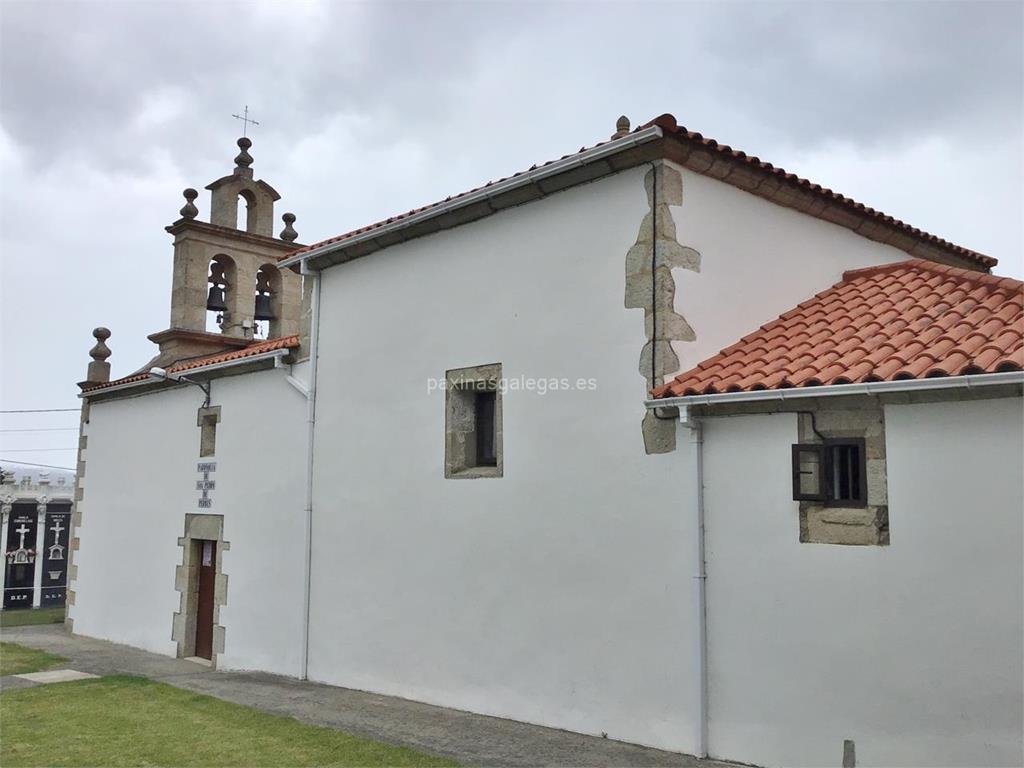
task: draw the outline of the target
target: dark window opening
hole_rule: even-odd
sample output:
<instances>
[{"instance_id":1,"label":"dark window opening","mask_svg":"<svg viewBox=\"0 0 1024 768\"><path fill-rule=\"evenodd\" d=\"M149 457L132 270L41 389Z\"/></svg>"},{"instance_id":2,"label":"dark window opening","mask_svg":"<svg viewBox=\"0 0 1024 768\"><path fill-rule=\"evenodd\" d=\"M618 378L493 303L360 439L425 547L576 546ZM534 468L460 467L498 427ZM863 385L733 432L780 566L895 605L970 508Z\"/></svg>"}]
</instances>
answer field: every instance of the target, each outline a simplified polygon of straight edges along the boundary
<instances>
[{"instance_id":1,"label":"dark window opening","mask_svg":"<svg viewBox=\"0 0 1024 768\"><path fill-rule=\"evenodd\" d=\"M502 373L501 363L447 370L445 374L445 452L444 474L445 478L499 478L503 476L502 420L502 393L498 386Z\"/></svg>"},{"instance_id":2,"label":"dark window opening","mask_svg":"<svg viewBox=\"0 0 1024 768\"><path fill-rule=\"evenodd\" d=\"M793 500L822 502L827 506L863 507L867 505L867 490L865 445L863 439L828 439L822 444L794 444L792 453L793 489Z\"/></svg>"},{"instance_id":3,"label":"dark window opening","mask_svg":"<svg viewBox=\"0 0 1024 768\"><path fill-rule=\"evenodd\" d=\"M826 462L830 476L828 484L830 502L847 501L861 501L863 480L860 470L860 446L846 443L827 446Z\"/></svg>"},{"instance_id":4,"label":"dark window opening","mask_svg":"<svg viewBox=\"0 0 1024 768\"><path fill-rule=\"evenodd\" d=\"M496 394L495 390L476 392L474 398L474 422L476 441L476 466L497 466Z\"/></svg>"}]
</instances>

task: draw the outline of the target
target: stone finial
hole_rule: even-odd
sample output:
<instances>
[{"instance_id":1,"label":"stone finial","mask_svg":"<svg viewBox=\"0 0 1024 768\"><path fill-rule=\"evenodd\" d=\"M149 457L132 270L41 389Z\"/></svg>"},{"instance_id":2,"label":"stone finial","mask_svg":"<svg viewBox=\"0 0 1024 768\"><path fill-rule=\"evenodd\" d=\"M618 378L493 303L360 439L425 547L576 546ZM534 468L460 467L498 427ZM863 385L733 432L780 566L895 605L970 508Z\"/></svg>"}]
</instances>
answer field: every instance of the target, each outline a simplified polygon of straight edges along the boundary
<instances>
[{"instance_id":1,"label":"stone finial","mask_svg":"<svg viewBox=\"0 0 1024 768\"><path fill-rule=\"evenodd\" d=\"M619 117L616 123L616 130L614 134L612 134L611 139L617 139L626 136L630 131L630 119L624 115Z\"/></svg>"},{"instance_id":2,"label":"stone finial","mask_svg":"<svg viewBox=\"0 0 1024 768\"><path fill-rule=\"evenodd\" d=\"M92 359L88 366L86 381L92 383L100 383L109 381L110 375L110 365L107 361L111 354L111 350L107 346L105 342L112 335L109 329L102 327L98 327L93 330L93 336L96 340L96 343L89 353Z\"/></svg>"},{"instance_id":3,"label":"stone finial","mask_svg":"<svg viewBox=\"0 0 1024 768\"><path fill-rule=\"evenodd\" d=\"M282 215L282 219L285 224L284 228L279 235L280 239L288 242L292 242L296 240L298 236L297 231L292 226L296 219L295 213L287 212Z\"/></svg>"},{"instance_id":4,"label":"stone finial","mask_svg":"<svg viewBox=\"0 0 1024 768\"><path fill-rule=\"evenodd\" d=\"M90 356L96 361L101 362L105 362L111 354L111 350L106 346L105 342L111 335L111 331L104 327L98 327L93 330L92 336L98 341L90 351Z\"/></svg>"},{"instance_id":5,"label":"stone finial","mask_svg":"<svg viewBox=\"0 0 1024 768\"><path fill-rule=\"evenodd\" d=\"M193 188L186 188L182 193L186 201L186 203L179 212L182 217L188 219L195 219L198 214L198 208L193 204L199 193Z\"/></svg>"},{"instance_id":6,"label":"stone finial","mask_svg":"<svg viewBox=\"0 0 1024 768\"><path fill-rule=\"evenodd\" d=\"M249 154L248 150L252 145L252 141L246 137L238 138L237 145L241 150L234 160L236 164L236 173L241 173L244 175L251 175L252 172L250 167L253 162L253 157Z\"/></svg>"}]
</instances>

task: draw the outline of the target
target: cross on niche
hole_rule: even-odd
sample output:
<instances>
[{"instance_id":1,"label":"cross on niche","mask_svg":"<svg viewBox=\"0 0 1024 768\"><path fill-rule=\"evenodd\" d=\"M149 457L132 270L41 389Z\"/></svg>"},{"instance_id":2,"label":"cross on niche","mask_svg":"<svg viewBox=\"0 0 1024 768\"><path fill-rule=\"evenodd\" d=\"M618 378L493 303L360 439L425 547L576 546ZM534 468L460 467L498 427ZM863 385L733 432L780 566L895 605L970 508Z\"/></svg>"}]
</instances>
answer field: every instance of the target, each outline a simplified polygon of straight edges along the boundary
<instances>
[{"instance_id":1,"label":"cross on niche","mask_svg":"<svg viewBox=\"0 0 1024 768\"><path fill-rule=\"evenodd\" d=\"M29 530L24 522L22 522L20 527L14 530L15 532L20 534L20 538L19 549L25 549L25 537Z\"/></svg>"},{"instance_id":2,"label":"cross on niche","mask_svg":"<svg viewBox=\"0 0 1024 768\"><path fill-rule=\"evenodd\" d=\"M54 540L55 545L59 540L59 533L66 529L61 525L61 520L58 518L55 522L54 526L48 529L55 533Z\"/></svg>"}]
</instances>

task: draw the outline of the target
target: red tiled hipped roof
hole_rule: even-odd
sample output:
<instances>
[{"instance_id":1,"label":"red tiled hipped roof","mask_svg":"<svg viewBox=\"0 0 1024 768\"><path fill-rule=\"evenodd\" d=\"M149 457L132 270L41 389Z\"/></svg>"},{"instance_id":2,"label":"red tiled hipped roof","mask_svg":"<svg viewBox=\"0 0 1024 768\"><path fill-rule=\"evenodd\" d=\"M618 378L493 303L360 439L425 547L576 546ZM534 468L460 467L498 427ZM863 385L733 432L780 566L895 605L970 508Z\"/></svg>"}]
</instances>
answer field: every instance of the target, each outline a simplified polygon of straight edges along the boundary
<instances>
[{"instance_id":1,"label":"red tiled hipped roof","mask_svg":"<svg viewBox=\"0 0 1024 768\"><path fill-rule=\"evenodd\" d=\"M663 130L665 136L674 138L691 151L705 152L708 156L707 163L689 162L688 166L699 172L731 183L729 165L739 164L754 174L761 181L752 181L750 177L736 184L752 193L801 210L809 215L822 217L823 208L837 205L845 211L844 220L850 216L857 220L877 222L876 227L890 228L901 233L913 243L925 243L973 262L987 269L997 265L997 259L955 244L907 224L902 221L752 156L678 125L675 116L666 113L634 129L633 134L656 125ZM609 143L604 141L544 163L533 165L528 169L429 204L295 250L279 258L283 260L327 246L338 244L468 196L496 185ZM810 196L818 202L810 206L799 203L799 194ZM858 232L862 227L850 226ZM877 238L882 242L887 242L885 238ZM796 194L787 193L787 188Z\"/></svg>"},{"instance_id":2,"label":"red tiled hipped roof","mask_svg":"<svg viewBox=\"0 0 1024 768\"><path fill-rule=\"evenodd\" d=\"M264 341L258 341L242 348L177 362L167 369L167 373L179 373L215 364L245 359L276 350L297 348L300 344L298 334ZM149 380L150 376L148 372L135 374L115 380L84 387L83 391L90 392L124 384Z\"/></svg>"},{"instance_id":3,"label":"red tiled hipped roof","mask_svg":"<svg viewBox=\"0 0 1024 768\"><path fill-rule=\"evenodd\" d=\"M1015 371L1024 369L1024 282L916 259L888 265L848 271L839 282L654 391L655 398L706 394Z\"/></svg>"}]
</instances>

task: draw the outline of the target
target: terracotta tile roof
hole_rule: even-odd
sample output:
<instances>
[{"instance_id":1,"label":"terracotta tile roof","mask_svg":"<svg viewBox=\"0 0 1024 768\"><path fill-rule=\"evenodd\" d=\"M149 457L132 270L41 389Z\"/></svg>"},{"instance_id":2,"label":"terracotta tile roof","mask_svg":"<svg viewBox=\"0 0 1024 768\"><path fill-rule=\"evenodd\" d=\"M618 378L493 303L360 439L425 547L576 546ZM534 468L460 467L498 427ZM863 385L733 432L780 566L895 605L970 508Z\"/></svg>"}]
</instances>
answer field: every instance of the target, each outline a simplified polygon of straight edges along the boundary
<instances>
[{"instance_id":1,"label":"terracotta tile roof","mask_svg":"<svg viewBox=\"0 0 1024 768\"><path fill-rule=\"evenodd\" d=\"M909 252L922 244L963 258L987 269L997 265L997 259L955 244L907 224L902 221L745 153L678 125L674 116L666 113L634 129L635 133L657 124L667 137L672 137L680 144L686 166L695 171L729 183L777 203L847 227L863 235ZM328 245L337 244L467 196L495 185L609 143L604 141L548 162L533 165L528 169L429 204L295 250L280 257L281 261ZM742 167L747 173L733 173L737 166ZM915 253L911 255L928 257L929 253Z\"/></svg>"},{"instance_id":2,"label":"terracotta tile roof","mask_svg":"<svg viewBox=\"0 0 1024 768\"><path fill-rule=\"evenodd\" d=\"M204 367L210 365L242 359L281 349L294 349L300 345L299 338L296 334L269 340L255 342L242 348L177 362L167 369L167 373L177 373ZM149 380L148 372L132 375L92 386L84 387L82 391L91 392L124 384Z\"/></svg>"},{"instance_id":3,"label":"terracotta tile roof","mask_svg":"<svg viewBox=\"0 0 1024 768\"><path fill-rule=\"evenodd\" d=\"M889 265L846 272L839 282L654 391L655 398L744 391L1014 371L1024 369L1024 282L916 259Z\"/></svg>"}]
</instances>

